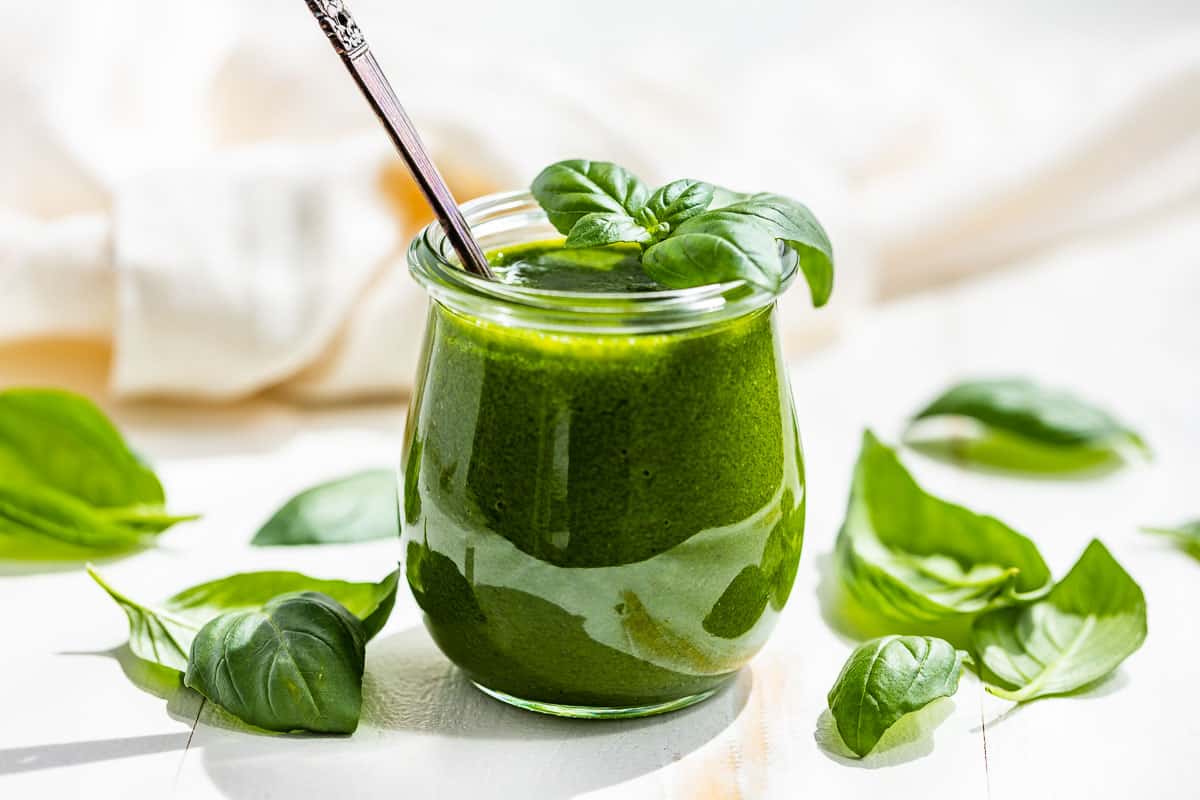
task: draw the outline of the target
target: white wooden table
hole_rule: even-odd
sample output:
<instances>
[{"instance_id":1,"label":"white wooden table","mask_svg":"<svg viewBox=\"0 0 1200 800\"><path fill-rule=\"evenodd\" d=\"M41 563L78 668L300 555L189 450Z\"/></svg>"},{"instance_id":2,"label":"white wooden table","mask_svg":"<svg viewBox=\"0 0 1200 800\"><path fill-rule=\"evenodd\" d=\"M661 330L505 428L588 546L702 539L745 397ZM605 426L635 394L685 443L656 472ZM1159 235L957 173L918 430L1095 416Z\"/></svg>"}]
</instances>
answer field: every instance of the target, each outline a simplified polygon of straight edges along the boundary
<instances>
[{"instance_id":1,"label":"white wooden table","mask_svg":"<svg viewBox=\"0 0 1200 800\"><path fill-rule=\"evenodd\" d=\"M874 312L836 346L792 368L808 459L810 514L801 573L778 633L731 689L694 709L650 720L594 723L545 718L505 707L478 694L439 655L422 628L415 605L404 591L387 628L369 647L363 724L349 739L257 736L226 730L196 696L179 691L163 698L134 687L123 615L77 567L37 572L0 566L0 797L463 797L645 797L998 798L1195 798L1200 784L1200 625L1200 564L1135 528L1200 514L1200 228L1196 214L1071 250L969 286L928 295ZM828 555L840 521L861 428L894 439L906 415L952 379L967 374L1027 374L1098 399L1143 431L1158 453L1155 461L1092 480L1028 480L966 472L907 453L905 459L929 489L1003 518L1035 539L1060 577L1093 535L1102 538L1145 589L1151 618L1148 642L1110 680L1080 698L1042 700L1012 712L965 675L959 693L885 739L879 751L861 762L840 757L825 708L826 693L853 644L827 622ZM197 581L254 568L295 568L330 577L376 579L401 556L396 542L312 549L251 549L245 544L258 523L285 497L314 480L396 458L403 411L390 407L306 413L265 402L239 411L141 407L115 409L121 424L162 469L175 510L203 510L205 519L167 534L159 549L101 566L113 583L135 597L154 599Z\"/></svg>"}]
</instances>

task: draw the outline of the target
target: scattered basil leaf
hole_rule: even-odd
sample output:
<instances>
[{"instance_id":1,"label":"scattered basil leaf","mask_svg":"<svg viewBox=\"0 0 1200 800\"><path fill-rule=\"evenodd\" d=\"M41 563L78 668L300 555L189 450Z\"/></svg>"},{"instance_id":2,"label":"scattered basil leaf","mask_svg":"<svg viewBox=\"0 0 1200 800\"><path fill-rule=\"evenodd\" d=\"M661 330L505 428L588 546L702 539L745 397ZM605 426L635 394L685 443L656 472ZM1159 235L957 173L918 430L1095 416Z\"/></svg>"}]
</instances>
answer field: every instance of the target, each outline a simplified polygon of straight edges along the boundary
<instances>
[{"instance_id":1,"label":"scattered basil leaf","mask_svg":"<svg viewBox=\"0 0 1200 800\"><path fill-rule=\"evenodd\" d=\"M714 188L710 183L688 179L680 179L669 183L655 190L651 195L645 207L653 224L667 226L663 233L668 233L687 220L704 212L713 200Z\"/></svg>"},{"instance_id":2,"label":"scattered basil leaf","mask_svg":"<svg viewBox=\"0 0 1200 800\"><path fill-rule=\"evenodd\" d=\"M142 544L145 538L143 530L108 518L99 510L67 494L36 485L0 485L0 553L12 556L65 558L78 557L97 552L114 552L133 548Z\"/></svg>"},{"instance_id":3,"label":"scattered basil leaf","mask_svg":"<svg viewBox=\"0 0 1200 800\"><path fill-rule=\"evenodd\" d=\"M373 638L384 625L394 605L399 576L398 569L378 583L356 583L312 578L301 573L277 571L242 573L211 581L186 589L155 605L142 604L117 591L89 566L88 573L124 610L130 621L130 648L139 658L181 671L185 669L187 656L196 632L216 616L229 611L260 610L272 599L284 594L313 591L331 596L362 621L366 639Z\"/></svg>"},{"instance_id":4,"label":"scattered basil leaf","mask_svg":"<svg viewBox=\"0 0 1200 800\"><path fill-rule=\"evenodd\" d=\"M1146 533L1170 537L1183 549L1195 558L1200 559L1200 519L1174 526L1155 527L1151 526L1140 529Z\"/></svg>"},{"instance_id":5,"label":"scattered basil leaf","mask_svg":"<svg viewBox=\"0 0 1200 800\"><path fill-rule=\"evenodd\" d=\"M745 215L720 210L706 212L683 223L666 238L647 249L643 257L643 268L649 276L662 285L679 289L724 282L742 280L770 291L776 291L781 285L783 265L773 233L764 225Z\"/></svg>"},{"instance_id":6,"label":"scattered basil leaf","mask_svg":"<svg viewBox=\"0 0 1200 800\"><path fill-rule=\"evenodd\" d=\"M870 431L866 431L855 471L848 510L836 544L836 563L839 576L849 594L866 609L899 622L934 623L1039 598L1051 589L1051 574L1033 542L993 517L978 514L928 494L914 480L891 449L882 444Z\"/></svg>"},{"instance_id":7,"label":"scattered basil leaf","mask_svg":"<svg viewBox=\"0 0 1200 800\"><path fill-rule=\"evenodd\" d=\"M944 640L923 636L886 636L862 644L853 651L828 695L828 705L842 740L850 750L862 758L876 746L883 734L905 715L919 710L935 700L951 696L957 691L964 655Z\"/></svg>"},{"instance_id":8,"label":"scattered basil leaf","mask_svg":"<svg viewBox=\"0 0 1200 800\"><path fill-rule=\"evenodd\" d=\"M570 248L585 248L596 247L623 242L641 243L651 239L650 232L631 216L623 213L595 212L583 216L572 228L563 246Z\"/></svg>"},{"instance_id":9,"label":"scattered basil leaf","mask_svg":"<svg viewBox=\"0 0 1200 800\"><path fill-rule=\"evenodd\" d=\"M598 212L632 215L645 205L649 193L645 184L628 170L609 162L576 159L558 162L544 169L533 181L532 192L553 226L563 234L568 234L574 225L586 215Z\"/></svg>"},{"instance_id":10,"label":"scattered basil leaf","mask_svg":"<svg viewBox=\"0 0 1200 800\"><path fill-rule=\"evenodd\" d=\"M1071 692L1104 677L1141 646L1147 634L1146 604L1142 590L1097 539L1092 541L1071 571L1044 599L1023 607L1000 609L977 618L972 629L973 647L985 669L1010 688L988 684L989 693L1020 703L1039 697Z\"/></svg>"},{"instance_id":11,"label":"scattered basil leaf","mask_svg":"<svg viewBox=\"0 0 1200 800\"><path fill-rule=\"evenodd\" d=\"M1149 448L1138 434L1103 410L1068 393L1044 387L1025 378L967 380L951 387L914 416L906 437L934 455L941 453L961 461L1030 472L1063 472L1093 468L1118 459L1125 450L1133 448L1148 454ZM913 434L919 433L918 422L937 418L974 420L983 430L942 440L924 441Z\"/></svg>"},{"instance_id":12,"label":"scattered basil leaf","mask_svg":"<svg viewBox=\"0 0 1200 800\"><path fill-rule=\"evenodd\" d=\"M295 496L279 509L256 533L250 544L257 546L345 543L399 537L396 472L389 469L374 469L360 472L312 487Z\"/></svg>"},{"instance_id":13,"label":"scattered basil leaf","mask_svg":"<svg viewBox=\"0 0 1200 800\"><path fill-rule=\"evenodd\" d=\"M358 619L332 598L315 591L273 598L260 609L226 612L205 623L192 640L184 681L186 685L247 723L267 730L283 732L353 733L357 726L361 708L366 636Z\"/></svg>"},{"instance_id":14,"label":"scattered basil leaf","mask_svg":"<svg viewBox=\"0 0 1200 800\"><path fill-rule=\"evenodd\" d=\"M721 212L745 215L761 222L779 240L796 252L799 266L808 283L813 307L821 307L828 302L833 290L833 251L828 235L812 213L805 205L781 195L768 193L756 193L722 208Z\"/></svg>"}]
</instances>

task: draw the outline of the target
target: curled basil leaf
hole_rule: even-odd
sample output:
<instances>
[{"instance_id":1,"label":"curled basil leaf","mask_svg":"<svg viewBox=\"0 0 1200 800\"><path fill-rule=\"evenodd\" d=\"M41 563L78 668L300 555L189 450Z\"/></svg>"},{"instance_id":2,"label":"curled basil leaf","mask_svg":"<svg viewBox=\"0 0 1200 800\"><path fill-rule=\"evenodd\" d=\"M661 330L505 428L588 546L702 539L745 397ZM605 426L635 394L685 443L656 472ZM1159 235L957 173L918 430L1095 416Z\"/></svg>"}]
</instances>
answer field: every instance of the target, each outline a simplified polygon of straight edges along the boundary
<instances>
[{"instance_id":1,"label":"curled basil leaf","mask_svg":"<svg viewBox=\"0 0 1200 800\"><path fill-rule=\"evenodd\" d=\"M847 591L865 608L898 622L935 623L1035 599L1051 590L1051 574L1033 542L996 519L976 513L928 494L917 484L892 451L867 430L856 467L847 514L837 540L836 561L839 576Z\"/></svg>"},{"instance_id":2,"label":"curled basil leaf","mask_svg":"<svg viewBox=\"0 0 1200 800\"><path fill-rule=\"evenodd\" d=\"M1044 599L1023 607L1000 609L977 618L972 629L973 647L985 669L1007 686L988 685L989 693L1017 702L1074 691L1104 677L1141 646L1147 634L1146 604L1142 590L1097 539L1092 541L1071 571Z\"/></svg>"},{"instance_id":3,"label":"curled basil leaf","mask_svg":"<svg viewBox=\"0 0 1200 800\"><path fill-rule=\"evenodd\" d=\"M628 170L609 162L576 159L562 161L549 166L536 177L531 186L534 197L545 211L552 225L563 234L568 234L576 223L586 215L598 212L632 215L645 205L649 193L645 184Z\"/></svg>"},{"instance_id":4,"label":"curled basil leaf","mask_svg":"<svg viewBox=\"0 0 1200 800\"><path fill-rule=\"evenodd\" d=\"M596 247L623 242L641 243L651 239L650 232L632 217L624 213L596 212L585 215L574 224L565 242L566 248L583 248Z\"/></svg>"},{"instance_id":5,"label":"curled basil leaf","mask_svg":"<svg viewBox=\"0 0 1200 800\"><path fill-rule=\"evenodd\" d=\"M323 733L351 733L356 729L361 708L366 636L358 619L330 596L315 591L273 598L260 609L224 613L206 623L193 638L184 681L186 685L249 724L274 732L307 731Z\"/></svg>"},{"instance_id":6,"label":"curled basil leaf","mask_svg":"<svg viewBox=\"0 0 1200 800\"><path fill-rule=\"evenodd\" d=\"M768 228L748 216L719 210L707 212L686 221L666 238L647 249L643 257L643 266L647 274L657 282L670 288L688 288L708 284L742 280L770 291L776 291L781 284L783 267L774 235Z\"/></svg>"},{"instance_id":7,"label":"curled basil leaf","mask_svg":"<svg viewBox=\"0 0 1200 800\"><path fill-rule=\"evenodd\" d=\"M1200 519L1173 526L1165 526L1159 527L1149 526L1141 528L1142 532L1169 537L1175 541L1180 547L1195 558L1200 559Z\"/></svg>"},{"instance_id":8,"label":"curled basil leaf","mask_svg":"<svg viewBox=\"0 0 1200 800\"><path fill-rule=\"evenodd\" d=\"M277 511L257 532L250 543L256 546L320 544L357 542L375 539L399 537L396 472L387 468L360 472L315 486L295 496Z\"/></svg>"},{"instance_id":9,"label":"curled basil leaf","mask_svg":"<svg viewBox=\"0 0 1200 800\"><path fill-rule=\"evenodd\" d=\"M903 717L922 708L937 699L951 696L957 691L964 655L944 640L923 636L887 636L862 644L852 652L828 695L828 705L843 741L859 758L867 755L878 743L884 733Z\"/></svg>"},{"instance_id":10,"label":"curled basil leaf","mask_svg":"<svg viewBox=\"0 0 1200 800\"><path fill-rule=\"evenodd\" d=\"M1119 460L1124 451L1131 448L1148 454L1149 449L1138 434L1103 410L1068 393L1043 387L1027 379L1006 378L965 381L950 388L915 415L906 436L907 443L917 449L954 460L1029 472L1068 472L1093 468ZM922 437L920 421L935 420L972 420L978 427L947 437Z\"/></svg>"},{"instance_id":11,"label":"curled basil leaf","mask_svg":"<svg viewBox=\"0 0 1200 800\"><path fill-rule=\"evenodd\" d=\"M271 571L235 574L186 589L156 604L141 604L113 588L89 565L88 573L126 613L130 624L130 648L139 658L180 671L184 670L192 641L202 625L226 611L262 609L273 598L285 594L314 591L331 596L361 620L367 640L371 638L383 627L393 608L400 571L395 571L378 583L358 583L313 578L296 572Z\"/></svg>"},{"instance_id":12,"label":"curled basil leaf","mask_svg":"<svg viewBox=\"0 0 1200 800\"><path fill-rule=\"evenodd\" d=\"M680 179L669 183L655 190L651 195L645 207L653 223L667 226L666 232L676 228L685 221L706 211L713 198L714 186L705 182L688 179Z\"/></svg>"}]
</instances>

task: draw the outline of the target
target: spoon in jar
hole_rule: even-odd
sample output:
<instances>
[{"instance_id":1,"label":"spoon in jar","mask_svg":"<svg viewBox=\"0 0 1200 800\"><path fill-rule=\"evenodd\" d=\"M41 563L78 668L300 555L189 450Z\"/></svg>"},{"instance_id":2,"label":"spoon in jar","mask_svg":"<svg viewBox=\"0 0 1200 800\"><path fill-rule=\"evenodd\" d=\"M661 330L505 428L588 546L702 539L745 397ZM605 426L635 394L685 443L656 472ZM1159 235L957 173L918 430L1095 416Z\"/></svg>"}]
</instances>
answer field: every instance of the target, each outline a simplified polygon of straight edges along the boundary
<instances>
[{"instance_id":1,"label":"spoon in jar","mask_svg":"<svg viewBox=\"0 0 1200 800\"><path fill-rule=\"evenodd\" d=\"M482 249L473 236L447 185L430 158L418 134L369 48L361 31L341 0L305 0L309 8L388 133L427 200L466 270L485 278L491 278L492 274Z\"/></svg>"}]
</instances>

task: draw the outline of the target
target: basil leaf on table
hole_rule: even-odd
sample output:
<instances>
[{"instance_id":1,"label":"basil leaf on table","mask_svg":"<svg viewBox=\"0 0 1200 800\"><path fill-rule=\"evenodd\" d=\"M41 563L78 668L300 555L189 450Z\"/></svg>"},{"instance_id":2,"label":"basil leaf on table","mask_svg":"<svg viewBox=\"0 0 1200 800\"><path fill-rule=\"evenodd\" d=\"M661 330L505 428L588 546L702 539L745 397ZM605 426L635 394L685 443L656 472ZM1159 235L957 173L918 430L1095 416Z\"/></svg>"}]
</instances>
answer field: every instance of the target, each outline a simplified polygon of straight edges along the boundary
<instances>
[{"instance_id":1,"label":"basil leaf on table","mask_svg":"<svg viewBox=\"0 0 1200 800\"><path fill-rule=\"evenodd\" d=\"M101 511L67 494L35 485L0 485L0 556L23 558L68 558L100 552L114 552L134 548L143 543L146 534L143 530L106 517Z\"/></svg>"},{"instance_id":2,"label":"basil leaf on table","mask_svg":"<svg viewBox=\"0 0 1200 800\"><path fill-rule=\"evenodd\" d=\"M1158 527L1154 526L1149 526L1141 528L1144 533L1166 536L1172 539L1184 550L1195 558L1200 559L1200 519L1178 525Z\"/></svg>"},{"instance_id":3,"label":"basil leaf on table","mask_svg":"<svg viewBox=\"0 0 1200 800\"><path fill-rule=\"evenodd\" d=\"M259 610L279 595L315 591L332 597L362 621L366 639L372 639L384 625L394 605L400 571L394 571L378 583L360 583L313 578L296 572L272 571L235 574L186 589L154 605L138 603L116 590L89 566L88 573L124 610L130 621L130 648L139 658L181 671L186 668L187 656L196 633L210 620L227 611Z\"/></svg>"},{"instance_id":4,"label":"basil leaf on table","mask_svg":"<svg viewBox=\"0 0 1200 800\"><path fill-rule=\"evenodd\" d=\"M645 205L649 192L645 184L628 170L609 162L575 159L557 162L543 170L534 180L531 187L534 197L545 211L552 225L562 234L569 234L573 226L585 216L596 212L633 215Z\"/></svg>"},{"instance_id":5,"label":"basil leaf on table","mask_svg":"<svg viewBox=\"0 0 1200 800\"><path fill-rule=\"evenodd\" d=\"M564 245L568 248L589 248L624 242L638 243L651 240L651 233L631 216L623 213L596 212L585 215L572 227Z\"/></svg>"},{"instance_id":6,"label":"basil leaf on table","mask_svg":"<svg viewBox=\"0 0 1200 800\"><path fill-rule=\"evenodd\" d=\"M714 187L710 184L689 179L680 179L664 185L653 192L647 202L643 212L653 226L666 226L663 233L668 233L687 220L706 211L713 199Z\"/></svg>"},{"instance_id":7,"label":"basil leaf on table","mask_svg":"<svg viewBox=\"0 0 1200 800\"><path fill-rule=\"evenodd\" d=\"M1043 599L1028 606L998 610L977 618L972 629L973 647L985 669L1011 688L988 685L987 690L998 697L1021 703L1039 697L1071 692L1104 677L1141 646L1147 634L1146 604L1142 590L1098 540L1093 540L1067 576Z\"/></svg>"},{"instance_id":8,"label":"basil leaf on table","mask_svg":"<svg viewBox=\"0 0 1200 800\"><path fill-rule=\"evenodd\" d=\"M275 597L259 609L225 612L205 624L193 637L184 680L185 684L247 723L267 730L283 732L302 730L324 733L352 733L357 727L361 706L366 636L360 621L334 599L317 591Z\"/></svg>"},{"instance_id":9,"label":"basil leaf on table","mask_svg":"<svg viewBox=\"0 0 1200 800\"><path fill-rule=\"evenodd\" d=\"M950 388L914 416L906 440L915 448L952 459L1027 472L1068 472L1092 468L1118 460L1130 447L1148 454L1149 448L1138 434L1103 410L1068 393L1043 387L1027 379L1005 378L964 381ZM962 435L930 439L916 436L920 429L916 424L927 420L956 418L974 421L982 430Z\"/></svg>"},{"instance_id":10,"label":"basil leaf on table","mask_svg":"<svg viewBox=\"0 0 1200 800\"><path fill-rule=\"evenodd\" d=\"M397 476L391 469L375 469L357 473L312 487L295 496L277 511L257 532L250 543L257 546L343 543L398 537Z\"/></svg>"},{"instance_id":11,"label":"basil leaf on table","mask_svg":"<svg viewBox=\"0 0 1200 800\"><path fill-rule=\"evenodd\" d=\"M779 288L783 275L783 265L775 237L771 230L747 215L720 210L706 212L683 223L666 238L647 249L643 257L643 268L652 279L669 288L687 288L709 284L741 280L774 292Z\"/></svg>"},{"instance_id":12,"label":"basil leaf on table","mask_svg":"<svg viewBox=\"0 0 1200 800\"><path fill-rule=\"evenodd\" d=\"M886 636L860 645L851 654L828 695L828 705L844 744L859 757L867 755L877 744L884 733L903 717L922 708L937 699L951 696L957 691L964 655L942 639L923 636Z\"/></svg>"},{"instance_id":13,"label":"basil leaf on table","mask_svg":"<svg viewBox=\"0 0 1200 800\"><path fill-rule=\"evenodd\" d=\"M851 596L867 609L898 622L934 623L1036 599L1051 590L1051 574L1033 542L993 517L978 514L927 493L914 480L891 449L882 444L871 432L866 430L856 468L846 517L837 539L835 560L839 578Z\"/></svg>"}]
</instances>

